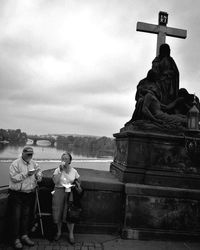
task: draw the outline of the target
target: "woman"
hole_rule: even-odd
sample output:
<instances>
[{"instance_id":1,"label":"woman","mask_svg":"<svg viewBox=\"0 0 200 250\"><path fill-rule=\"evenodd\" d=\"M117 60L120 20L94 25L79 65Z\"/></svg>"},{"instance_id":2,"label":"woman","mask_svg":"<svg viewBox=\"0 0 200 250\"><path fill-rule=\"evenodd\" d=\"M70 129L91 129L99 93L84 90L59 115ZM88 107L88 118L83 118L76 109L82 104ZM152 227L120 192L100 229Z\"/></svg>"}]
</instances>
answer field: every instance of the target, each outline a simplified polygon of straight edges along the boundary
<instances>
[{"instance_id":1,"label":"woman","mask_svg":"<svg viewBox=\"0 0 200 250\"><path fill-rule=\"evenodd\" d=\"M54 193L53 191L52 208L53 218L54 222L57 226L57 233L54 239L58 241L61 235L62 223L67 221L66 220L67 210L67 205L69 197L71 190L70 183L71 185L74 181L74 180L79 178L80 177L77 171L70 164L72 160L72 157L70 153L66 152L62 154L61 159L61 165L57 168L55 170L52 177L55 184ZM73 230L74 232L74 223L71 223L67 222L67 225L69 233L69 241L71 244L75 244Z\"/></svg>"}]
</instances>

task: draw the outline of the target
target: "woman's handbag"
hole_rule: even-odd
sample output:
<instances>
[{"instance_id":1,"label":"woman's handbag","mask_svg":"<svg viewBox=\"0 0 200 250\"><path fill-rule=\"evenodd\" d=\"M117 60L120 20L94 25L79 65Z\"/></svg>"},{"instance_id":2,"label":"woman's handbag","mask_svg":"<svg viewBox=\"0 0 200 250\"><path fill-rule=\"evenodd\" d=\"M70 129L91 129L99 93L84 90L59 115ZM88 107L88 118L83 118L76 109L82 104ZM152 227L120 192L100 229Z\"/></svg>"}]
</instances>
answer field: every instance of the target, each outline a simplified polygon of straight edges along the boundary
<instances>
[{"instance_id":1,"label":"woman's handbag","mask_svg":"<svg viewBox=\"0 0 200 250\"><path fill-rule=\"evenodd\" d=\"M75 185L73 189L73 194L75 191L77 195L78 194L81 198L82 196L84 191L81 185L80 184L79 180L77 179L75 179L73 183Z\"/></svg>"},{"instance_id":2,"label":"woman's handbag","mask_svg":"<svg viewBox=\"0 0 200 250\"><path fill-rule=\"evenodd\" d=\"M69 199L67 209L67 216L66 220L67 222L76 223L80 220L80 216L82 211L82 208L75 203L73 199L73 193L71 192L69 196Z\"/></svg>"},{"instance_id":3,"label":"woman's handbag","mask_svg":"<svg viewBox=\"0 0 200 250\"><path fill-rule=\"evenodd\" d=\"M67 222L75 223L79 222L80 218L80 217L82 210L80 207L75 206L73 202L69 202L69 204L67 210Z\"/></svg>"}]
</instances>

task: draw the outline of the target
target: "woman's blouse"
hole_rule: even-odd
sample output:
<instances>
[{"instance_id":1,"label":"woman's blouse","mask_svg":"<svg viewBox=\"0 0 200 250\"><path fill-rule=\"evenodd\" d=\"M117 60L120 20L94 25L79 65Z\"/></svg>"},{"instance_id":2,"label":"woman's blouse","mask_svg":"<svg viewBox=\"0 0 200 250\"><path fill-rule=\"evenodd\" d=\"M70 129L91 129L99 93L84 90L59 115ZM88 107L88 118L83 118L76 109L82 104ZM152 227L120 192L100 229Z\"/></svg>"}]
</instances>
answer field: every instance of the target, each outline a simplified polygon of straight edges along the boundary
<instances>
[{"instance_id":1,"label":"woman's blouse","mask_svg":"<svg viewBox=\"0 0 200 250\"><path fill-rule=\"evenodd\" d=\"M77 171L77 170L72 167L71 166L69 172L66 173L63 169L63 171L60 171L60 167L59 167L57 168L56 168L53 174L53 180L55 184L55 187L64 187L66 185L71 184L75 181L74 180L79 178L80 176ZM71 192L71 188L69 187L70 188L65 188L66 193L67 192Z\"/></svg>"}]
</instances>

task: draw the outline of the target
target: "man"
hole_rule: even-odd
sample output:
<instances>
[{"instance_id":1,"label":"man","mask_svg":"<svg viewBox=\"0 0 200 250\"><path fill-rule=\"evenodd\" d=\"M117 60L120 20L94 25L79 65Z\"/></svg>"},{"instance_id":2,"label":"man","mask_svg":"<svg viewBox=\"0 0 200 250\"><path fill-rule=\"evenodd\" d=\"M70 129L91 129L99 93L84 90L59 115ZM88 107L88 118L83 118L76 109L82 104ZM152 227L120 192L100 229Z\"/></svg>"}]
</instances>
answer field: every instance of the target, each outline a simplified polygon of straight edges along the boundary
<instances>
[{"instance_id":1,"label":"man","mask_svg":"<svg viewBox=\"0 0 200 250\"><path fill-rule=\"evenodd\" d=\"M29 220L31 213L32 205L34 201L35 195L35 190L37 185L37 181L41 181L42 177L42 173L37 163L32 160L33 154L33 147L26 146L23 150L21 157L14 161L11 165L9 169L9 203L11 211L11 216L10 218L12 223L11 227L12 233L12 237L14 244L15 249L22 249L23 245L21 244L25 244L29 246L33 246L34 242L28 237Z\"/></svg>"}]
</instances>

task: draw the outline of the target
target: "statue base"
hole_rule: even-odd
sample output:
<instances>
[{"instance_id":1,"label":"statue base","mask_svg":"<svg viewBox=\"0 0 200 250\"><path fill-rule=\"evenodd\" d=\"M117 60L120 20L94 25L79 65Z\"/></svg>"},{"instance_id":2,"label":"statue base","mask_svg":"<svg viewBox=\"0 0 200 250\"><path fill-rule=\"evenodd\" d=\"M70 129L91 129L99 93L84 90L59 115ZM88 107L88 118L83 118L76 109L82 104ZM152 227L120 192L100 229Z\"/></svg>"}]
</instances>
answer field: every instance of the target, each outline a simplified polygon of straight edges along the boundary
<instances>
[{"instance_id":1,"label":"statue base","mask_svg":"<svg viewBox=\"0 0 200 250\"><path fill-rule=\"evenodd\" d=\"M161 133L142 131L126 131L114 134L116 141L116 149L113 162L111 164L110 169L111 173L117 177L121 181L127 183L135 183L149 185L196 189L200 189L200 138L198 135L190 133L189 135L184 134L180 135L173 135Z\"/></svg>"},{"instance_id":2,"label":"statue base","mask_svg":"<svg viewBox=\"0 0 200 250\"><path fill-rule=\"evenodd\" d=\"M114 134L116 141L116 149L113 162L111 164L110 169L111 173L124 183L125 201L125 211L122 232L122 237L126 239L180 239L199 239L200 233L199 217L200 205L199 194L200 196L200 138L198 134L193 132L178 134L168 134L136 130L124 131L122 129L120 133Z\"/></svg>"}]
</instances>

